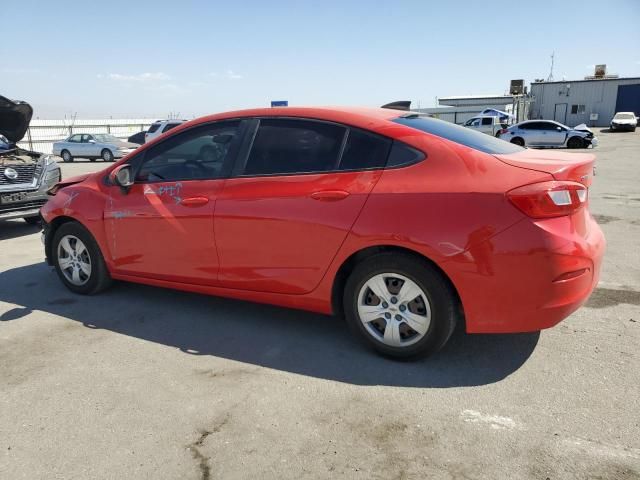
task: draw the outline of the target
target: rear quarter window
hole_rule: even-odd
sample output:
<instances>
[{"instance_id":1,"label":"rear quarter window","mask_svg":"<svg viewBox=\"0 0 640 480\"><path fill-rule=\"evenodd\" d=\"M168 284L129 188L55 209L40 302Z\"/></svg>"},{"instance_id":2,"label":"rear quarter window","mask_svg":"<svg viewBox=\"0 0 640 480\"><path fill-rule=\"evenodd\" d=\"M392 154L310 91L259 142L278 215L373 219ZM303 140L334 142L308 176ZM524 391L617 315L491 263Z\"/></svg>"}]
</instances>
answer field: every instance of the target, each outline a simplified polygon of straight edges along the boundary
<instances>
[{"instance_id":1,"label":"rear quarter window","mask_svg":"<svg viewBox=\"0 0 640 480\"><path fill-rule=\"evenodd\" d=\"M344 151L339 166L339 170L356 170L382 168L385 166L392 142L390 139L374 134L354 129L350 129Z\"/></svg>"},{"instance_id":2,"label":"rear quarter window","mask_svg":"<svg viewBox=\"0 0 640 480\"><path fill-rule=\"evenodd\" d=\"M159 123L153 123L149 128L147 133L153 133L158 130L158 129L160 125Z\"/></svg>"},{"instance_id":3,"label":"rear quarter window","mask_svg":"<svg viewBox=\"0 0 640 480\"><path fill-rule=\"evenodd\" d=\"M448 140L488 154L507 154L520 152L525 149L516 145L492 136L441 120L416 115L412 116L399 117L393 120L393 122L430 134L435 135Z\"/></svg>"}]
</instances>

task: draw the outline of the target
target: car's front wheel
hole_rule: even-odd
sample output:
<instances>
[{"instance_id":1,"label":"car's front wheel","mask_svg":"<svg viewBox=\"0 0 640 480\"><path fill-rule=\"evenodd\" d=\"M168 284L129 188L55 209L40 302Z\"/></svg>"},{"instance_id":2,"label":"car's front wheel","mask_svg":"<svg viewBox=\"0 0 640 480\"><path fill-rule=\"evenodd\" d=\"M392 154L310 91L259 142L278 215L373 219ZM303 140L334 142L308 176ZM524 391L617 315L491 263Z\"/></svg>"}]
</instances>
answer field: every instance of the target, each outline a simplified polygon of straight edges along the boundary
<instances>
[{"instance_id":1,"label":"car's front wheel","mask_svg":"<svg viewBox=\"0 0 640 480\"><path fill-rule=\"evenodd\" d=\"M522 147L526 146L524 140L520 137L516 137L511 139L512 140L509 142Z\"/></svg>"},{"instance_id":2,"label":"car's front wheel","mask_svg":"<svg viewBox=\"0 0 640 480\"><path fill-rule=\"evenodd\" d=\"M111 162L114 161L114 156L110 149L104 149L101 154L103 161L107 162Z\"/></svg>"},{"instance_id":3,"label":"car's front wheel","mask_svg":"<svg viewBox=\"0 0 640 480\"><path fill-rule=\"evenodd\" d=\"M349 327L355 334L381 354L398 358L406 358L426 355L435 352L447 342L455 327L458 314L457 299L449 283L437 270L421 259L403 253L380 253L357 265L347 281L344 293L344 311Z\"/></svg>"},{"instance_id":4,"label":"car's front wheel","mask_svg":"<svg viewBox=\"0 0 640 480\"><path fill-rule=\"evenodd\" d=\"M583 148L585 145L585 143L582 138L578 137L579 136L570 137L567 143L567 147L571 149Z\"/></svg>"},{"instance_id":5,"label":"car's front wheel","mask_svg":"<svg viewBox=\"0 0 640 480\"><path fill-rule=\"evenodd\" d=\"M54 236L51 251L55 268L61 280L71 291L81 294L95 294L107 288L111 283L111 278L99 248L93 236L81 225L75 222L70 222L64 224L57 229Z\"/></svg>"},{"instance_id":6,"label":"car's front wheel","mask_svg":"<svg viewBox=\"0 0 640 480\"><path fill-rule=\"evenodd\" d=\"M73 162L74 159L70 152L67 150L62 150L61 155L64 162L69 163L69 162Z\"/></svg>"}]
</instances>

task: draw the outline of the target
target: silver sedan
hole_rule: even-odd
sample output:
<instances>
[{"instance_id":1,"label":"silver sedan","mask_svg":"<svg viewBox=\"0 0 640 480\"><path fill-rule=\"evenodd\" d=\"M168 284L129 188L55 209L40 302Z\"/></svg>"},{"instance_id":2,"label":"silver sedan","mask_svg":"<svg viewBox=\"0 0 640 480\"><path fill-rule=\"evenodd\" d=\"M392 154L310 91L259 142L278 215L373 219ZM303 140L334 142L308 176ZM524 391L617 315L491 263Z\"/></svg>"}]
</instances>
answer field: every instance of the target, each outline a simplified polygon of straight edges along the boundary
<instances>
[{"instance_id":1,"label":"silver sedan","mask_svg":"<svg viewBox=\"0 0 640 480\"><path fill-rule=\"evenodd\" d=\"M586 148L590 145L594 147L598 145L598 139L594 137L593 133L586 125L582 124L572 128L555 121L547 120L531 120L521 122L505 129L500 130L497 136L502 139L521 146L532 147L547 147Z\"/></svg>"},{"instance_id":2,"label":"silver sedan","mask_svg":"<svg viewBox=\"0 0 640 480\"><path fill-rule=\"evenodd\" d=\"M53 144L53 154L62 157L65 162L72 162L75 157L91 159L90 160L100 159L109 162L122 157L136 149L139 145L123 141L109 134L74 134L64 140Z\"/></svg>"}]
</instances>

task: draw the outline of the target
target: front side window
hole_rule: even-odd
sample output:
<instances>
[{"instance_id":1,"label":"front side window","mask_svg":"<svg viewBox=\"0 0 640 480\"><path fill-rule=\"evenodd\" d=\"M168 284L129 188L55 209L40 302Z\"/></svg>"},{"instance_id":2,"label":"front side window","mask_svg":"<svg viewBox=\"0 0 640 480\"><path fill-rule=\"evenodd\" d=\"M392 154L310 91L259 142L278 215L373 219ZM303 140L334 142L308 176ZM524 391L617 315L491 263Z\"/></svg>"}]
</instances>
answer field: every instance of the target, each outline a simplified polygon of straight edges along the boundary
<instances>
[{"instance_id":1,"label":"front side window","mask_svg":"<svg viewBox=\"0 0 640 480\"><path fill-rule=\"evenodd\" d=\"M336 169L347 128L338 125L308 120L286 119L261 119L244 170L243 175L267 175L322 172Z\"/></svg>"},{"instance_id":2,"label":"front side window","mask_svg":"<svg viewBox=\"0 0 640 480\"><path fill-rule=\"evenodd\" d=\"M82 135L82 143L87 143L91 140L93 140L93 137L90 135Z\"/></svg>"},{"instance_id":3,"label":"front side window","mask_svg":"<svg viewBox=\"0 0 640 480\"><path fill-rule=\"evenodd\" d=\"M182 123L177 123L173 122L175 123L167 123L164 128L163 131L163 133L168 131L180 125Z\"/></svg>"},{"instance_id":4,"label":"front side window","mask_svg":"<svg viewBox=\"0 0 640 480\"><path fill-rule=\"evenodd\" d=\"M136 176L136 182L157 182L183 180L214 179L223 177L228 170L232 159L231 148L239 133L240 121L227 121L192 128L164 141L148 150L145 154Z\"/></svg>"}]
</instances>

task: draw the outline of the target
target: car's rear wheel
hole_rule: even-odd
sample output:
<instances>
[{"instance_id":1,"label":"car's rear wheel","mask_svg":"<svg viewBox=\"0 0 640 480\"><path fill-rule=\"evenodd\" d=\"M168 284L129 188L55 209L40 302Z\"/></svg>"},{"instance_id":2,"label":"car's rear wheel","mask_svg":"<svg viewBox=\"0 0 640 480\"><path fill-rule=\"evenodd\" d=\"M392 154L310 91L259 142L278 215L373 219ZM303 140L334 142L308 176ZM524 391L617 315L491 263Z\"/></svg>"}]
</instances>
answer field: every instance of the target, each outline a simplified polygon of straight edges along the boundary
<instances>
[{"instance_id":1,"label":"car's rear wheel","mask_svg":"<svg viewBox=\"0 0 640 480\"><path fill-rule=\"evenodd\" d=\"M567 147L571 149L582 148L584 147L584 142L582 138L575 136L570 138L569 139L567 143Z\"/></svg>"},{"instance_id":2,"label":"car's rear wheel","mask_svg":"<svg viewBox=\"0 0 640 480\"><path fill-rule=\"evenodd\" d=\"M382 253L371 257L357 265L347 281L343 298L345 315L350 328L354 333L381 354L398 358L406 358L426 355L435 352L445 344L455 328L458 310L456 297L447 280L437 270L418 258L402 253Z\"/></svg>"},{"instance_id":3,"label":"car's rear wheel","mask_svg":"<svg viewBox=\"0 0 640 480\"><path fill-rule=\"evenodd\" d=\"M72 156L68 150L62 150L61 155L62 158L64 162L73 162L74 160L73 156Z\"/></svg>"},{"instance_id":4,"label":"car's rear wheel","mask_svg":"<svg viewBox=\"0 0 640 480\"><path fill-rule=\"evenodd\" d=\"M514 138L509 142L517 145L523 147L525 146L525 142L524 141L521 137L516 137Z\"/></svg>"},{"instance_id":5,"label":"car's rear wheel","mask_svg":"<svg viewBox=\"0 0 640 480\"><path fill-rule=\"evenodd\" d=\"M51 250L53 258L53 263L60 278L67 288L76 293L83 294L95 294L107 288L111 283L111 278L97 243L90 233L81 225L75 222L70 222L64 224L57 229L54 236Z\"/></svg>"},{"instance_id":6,"label":"car's rear wheel","mask_svg":"<svg viewBox=\"0 0 640 480\"><path fill-rule=\"evenodd\" d=\"M112 152L108 149L103 149L101 153L101 156L104 162L110 162L114 161L114 156Z\"/></svg>"}]
</instances>

